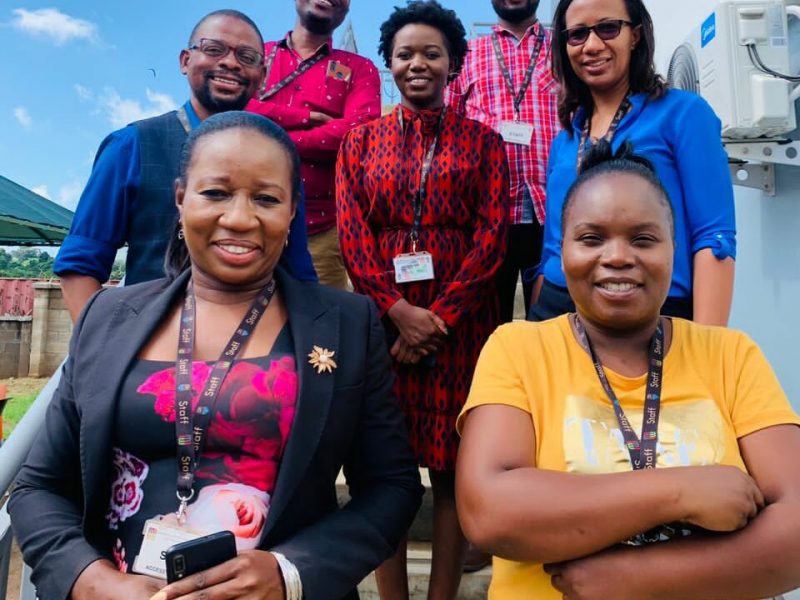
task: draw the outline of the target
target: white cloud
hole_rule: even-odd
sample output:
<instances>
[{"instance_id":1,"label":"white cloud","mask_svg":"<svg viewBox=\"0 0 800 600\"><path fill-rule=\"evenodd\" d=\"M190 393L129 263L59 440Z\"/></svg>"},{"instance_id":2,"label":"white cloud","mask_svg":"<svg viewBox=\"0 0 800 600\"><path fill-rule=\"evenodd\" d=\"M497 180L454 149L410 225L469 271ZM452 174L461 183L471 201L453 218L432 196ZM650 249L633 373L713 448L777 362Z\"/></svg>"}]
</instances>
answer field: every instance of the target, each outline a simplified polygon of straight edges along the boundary
<instances>
[{"instance_id":1,"label":"white cloud","mask_svg":"<svg viewBox=\"0 0 800 600\"><path fill-rule=\"evenodd\" d=\"M31 187L31 191L45 198L50 199L50 197L47 185L40 185L32 188Z\"/></svg>"},{"instance_id":2,"label":"white cloud","mask_svg":"<svg viewBox=\"0 0 800 600\"><path fill-rule=\"evenodd\" d=\"M167 94L146 90L147 105L143 105L139 100L122 98L114 88L105 88L103 94L98 98L101 109L106 115L113 126L118 128L126 125L134 121L159 115L177 108L177 103Z\"/></svg>"},{"instance_id":3,"label":"white cloud","mask_svg":"<svg viewBox=\"0 0 800 600\"><path fill-rule=\"evenodd\" d=\"M67 15L54 8L47 8L30 11L22 8L12 10L15 16L12 22L12 26L21 31L37 36L50 38L57 45L61 45L73 39L85 39L91 41L97 41L97 27L94 23Z\"/></svg>"},{"instance_id":4,"label":"white cloud","mask_svg":"<svg viewBox=\"0 0 800 600\"><path fill-rule=\"evenodd\" d=\"M77 205L80 195L85 185L77 181L73 181L61 187L59 191L57 202L61 205L69 209L74 211Z\"/></svg>"},{"instance_id":5,"label":"white cloud","mask_svg":"<svg viewBox=\"0 0 800 600\"><path fill-rule=\"evenodd\" d=\"M19 106L14 109L14 115L18 122L25 128L30 128L32 125L32 119L29 113L25 107Z\"/></svg>"},{"instance_id":6,"label":"white cloud","mask_svg":"<svg viewBox=\"0 0 800 600\"><path fill-rule=\"evenodd\" d=\"M94 99L94 95L92 91L84 86L80 84L74 84L74 89L76 93L80 100L84 101L88 101Z\"/></svg>"}]
</instances>

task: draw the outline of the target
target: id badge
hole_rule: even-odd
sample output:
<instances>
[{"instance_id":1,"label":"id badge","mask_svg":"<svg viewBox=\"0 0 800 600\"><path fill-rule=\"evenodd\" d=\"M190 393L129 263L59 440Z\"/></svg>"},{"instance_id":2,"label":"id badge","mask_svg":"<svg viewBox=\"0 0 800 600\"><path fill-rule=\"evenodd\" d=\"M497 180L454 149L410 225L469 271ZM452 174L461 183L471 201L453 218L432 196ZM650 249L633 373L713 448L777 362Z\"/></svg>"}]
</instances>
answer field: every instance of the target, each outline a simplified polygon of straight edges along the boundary
<instances>
[{"instance_id":1,"label":"id badge","mask_svg":"<svg viewBox=\"0 0 800 600\"><path fill-rule=\"evenodd\" d=\"M140 551L133 564L132 571L139 574L155 577L166 580L166 570L165 555L167 550L175 544L195 539L204 535L158 519L150 519L145 522L143 530L143 538Z\"/></svg>"},{"instance_id":2,"label":"id badge","mask_svg":"<svg viewBox=\"0 0 800 600\"><path fill-rule=\"evenodd\" d=\"M500 125L500 134L505 142L529 147L531 145L534 128L532 124L515 121L502 121Z\"/></svg>"},{"instance_id":3,"label":"id badge","mask_svg":"<svg viewBox=\"0 0 800 600\"><path fill-rule=\"evenodd\" d=\"M397 283L404 283L434 279L433 262L432 255L428 252L415 252L417 253L402 254L395 256L393 260L395 272L395 278Z\"/></svg>"}]
</instances>

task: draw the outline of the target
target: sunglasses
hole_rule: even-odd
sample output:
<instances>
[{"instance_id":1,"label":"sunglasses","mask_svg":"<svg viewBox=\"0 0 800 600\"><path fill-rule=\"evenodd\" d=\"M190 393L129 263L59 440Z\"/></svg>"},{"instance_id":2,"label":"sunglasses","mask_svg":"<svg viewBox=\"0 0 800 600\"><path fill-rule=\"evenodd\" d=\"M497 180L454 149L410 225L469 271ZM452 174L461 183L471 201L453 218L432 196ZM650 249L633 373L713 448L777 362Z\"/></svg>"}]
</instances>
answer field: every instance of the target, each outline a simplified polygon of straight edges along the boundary
<instances>
[{"instance_id":1,"label":"sunglasses","mask_svg":"<svg viewBox=\"0 0 800 600\"><path fill-rule=\"evenodd\" d=\"M579 26L563 30L566 39L566 43L571 46L579 46L585 43L593 31L602 41L608 41L614 39L619 36L623 26L629 26L634 27L632 23L625 20L617 19L602 21L592 26Z\"/></svg>"}]
</instances>

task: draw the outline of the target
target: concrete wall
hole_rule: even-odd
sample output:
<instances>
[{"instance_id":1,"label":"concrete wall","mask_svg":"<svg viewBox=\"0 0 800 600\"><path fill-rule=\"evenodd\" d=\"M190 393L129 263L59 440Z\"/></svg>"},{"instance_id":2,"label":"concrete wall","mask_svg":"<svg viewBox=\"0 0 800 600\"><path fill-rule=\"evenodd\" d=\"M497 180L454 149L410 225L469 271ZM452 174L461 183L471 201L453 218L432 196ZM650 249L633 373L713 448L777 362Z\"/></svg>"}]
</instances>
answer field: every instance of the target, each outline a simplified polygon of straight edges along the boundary
<instances>
[{"instance_id":1,"label":"concrete wall","mask_svg":"<svg viewBox=\"0 0 800 600\"><path fill-rule=\"evenodd\" d=\"M34 283L34 302L29 373L30 377L44 377L52 375L67 354L69 342L72 330L72 324L58 283Z\"/></svg>"},{"instance_id":2,"label":"concrete wall","mask_svg":"<svg viewBox=\"0 0 800 600\"><path fill-rule=\"evenodd\" d=\"M24 377L28 375L31 342L32 318L28 316L0 316L0 379L15 377Z\"/></svg>"},{"instance_id":3,"label":"concrete wall","mask_svg":"<svg viewBox=\"0 0 800 600\"><path fill-rule=\"evenodd\" d=\"M800 333L800 223L800 167L779 166L775 167L777 195L772 197L752 189L735 186L736 196L738 250L736 278L731 326L744 330L759 343L772 365L795 408L800 411L800 370L796 367L800 355L792 339ZM674 50L691 30L710 14L716 4L716 0L645 0L654 21L656 33L656 61L662 73L666 73L669 60ZM800 24L790 19L790 43L793 73L800 71Z\"/></svg>"}]
</instances>

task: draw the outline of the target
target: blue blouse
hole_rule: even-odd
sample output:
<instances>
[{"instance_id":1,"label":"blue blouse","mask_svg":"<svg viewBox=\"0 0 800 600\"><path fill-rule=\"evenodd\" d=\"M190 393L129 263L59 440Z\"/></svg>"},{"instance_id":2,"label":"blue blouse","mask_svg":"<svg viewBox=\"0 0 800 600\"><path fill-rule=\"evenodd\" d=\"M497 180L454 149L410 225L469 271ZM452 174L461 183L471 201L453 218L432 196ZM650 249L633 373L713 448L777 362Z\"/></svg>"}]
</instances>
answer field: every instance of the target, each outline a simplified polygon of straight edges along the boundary
<instances>
[{"instance_id":1,"label":"blue blouse","mask_svg":"<svg viewBox=\"0 0 800 600\"><path fill-rule=\"evenodd\" d=\"M676 244L673 275L669 296L690 299L692 294L693 254L704 248L711 248L717 258L735 257L736 239L733 189L726 155L722 146L720 121L706 102L695 94L678 90L670 90L657 100L648 99L646 94L631 95L632 108L622 120L612 142L614 151L627 140L633 143L635 152L649 159L667 191L674 210ZM548 169L545 230L542 258L539 270L548 282L564 287L566 283L561 267L561 213L567 191L577 177L576 164L580 134L587 115L582 108L577 111L573 122L574 134L562 130L552 144Z\"/></svg>"}]
</instances>

